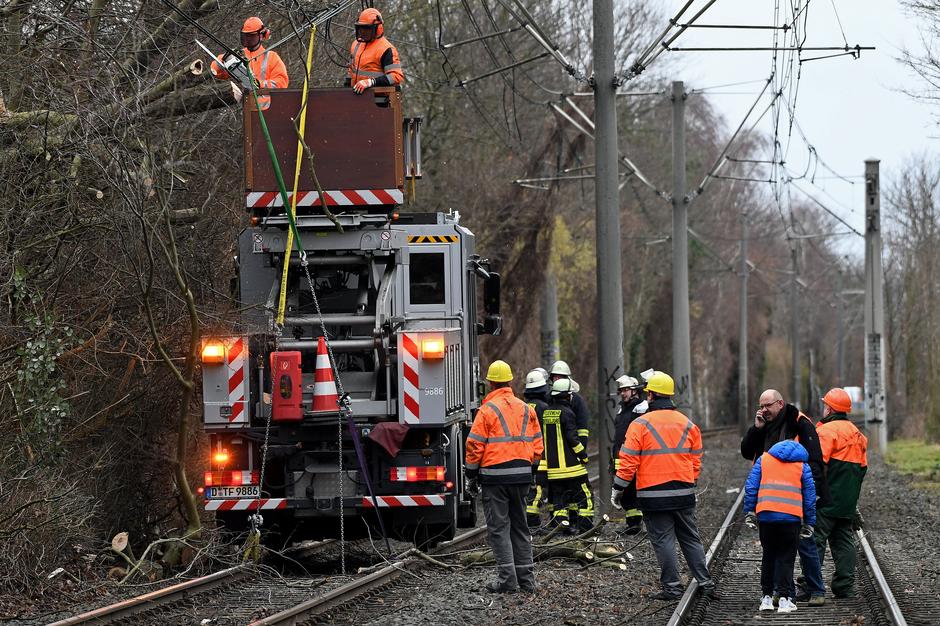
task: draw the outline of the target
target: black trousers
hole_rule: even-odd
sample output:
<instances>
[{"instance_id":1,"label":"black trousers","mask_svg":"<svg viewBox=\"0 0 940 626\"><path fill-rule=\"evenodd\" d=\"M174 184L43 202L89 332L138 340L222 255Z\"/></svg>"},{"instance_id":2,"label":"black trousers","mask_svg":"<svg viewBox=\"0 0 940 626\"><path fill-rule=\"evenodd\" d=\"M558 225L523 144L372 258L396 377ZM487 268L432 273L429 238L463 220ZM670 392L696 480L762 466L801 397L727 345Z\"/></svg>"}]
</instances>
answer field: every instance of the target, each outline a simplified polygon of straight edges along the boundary
<instances>
[{"instance_id":1,"label":"black trousers","mask_svg":"<svg viewBox=\"0 0 940 626\"><path fill-rule=\"evenodd\" d=\"M799 535L801 524L797 522L764 522L759 524L759 534L761 545L763 550L761 572L761 582L762 594L769 596L776 594L782 597L792 598L795 594L793 577L794 565L800 539Z\"/></svg>"}]
</instances>

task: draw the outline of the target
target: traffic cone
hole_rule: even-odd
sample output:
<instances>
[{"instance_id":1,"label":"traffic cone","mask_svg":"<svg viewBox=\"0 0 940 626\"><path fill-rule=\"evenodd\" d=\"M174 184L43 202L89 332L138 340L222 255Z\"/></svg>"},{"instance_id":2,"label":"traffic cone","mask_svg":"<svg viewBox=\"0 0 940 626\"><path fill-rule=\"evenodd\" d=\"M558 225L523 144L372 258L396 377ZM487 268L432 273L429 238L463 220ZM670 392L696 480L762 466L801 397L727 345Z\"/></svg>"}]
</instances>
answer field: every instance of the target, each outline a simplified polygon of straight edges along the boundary
<instances>
[{"instance_id":1,"label":"traffic cone","mask_svg":"<svg viewBox=\"0 0 940 626\"><path fill-rule=\"evenodd\" d=\"M338 408L338 395L334 377L324 337L320 336L318 340L312 407L312 412L336 412Z\"/></svg>"}]
</instances>

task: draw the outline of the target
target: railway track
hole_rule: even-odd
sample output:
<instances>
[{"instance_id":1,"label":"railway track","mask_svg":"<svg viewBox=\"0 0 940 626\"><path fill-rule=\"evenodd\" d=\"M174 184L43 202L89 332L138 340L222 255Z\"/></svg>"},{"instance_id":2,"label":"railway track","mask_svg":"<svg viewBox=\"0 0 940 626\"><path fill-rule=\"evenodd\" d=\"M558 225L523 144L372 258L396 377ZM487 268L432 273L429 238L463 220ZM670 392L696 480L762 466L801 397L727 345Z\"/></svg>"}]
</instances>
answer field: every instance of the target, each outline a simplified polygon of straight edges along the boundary
<instances>
[{"instance_id":1,"label":"railway track","mask_svg":"<svg viewBox=\"0 0 940 626\"><path fill-rule=\"evenodd\" d=\"M252 565L237 566L54 622L49 626L72 626L88 624L197 624L204 620L212 624L290 624L300 617L318 612L348 601L375 588L388 584L408 569L414 567L419 559L409 558L344 584L338 576L273 576ZM475 528L439 545L431 554L465 547L483 540L486 528ZM290 559L315 558L321 551L338 544L337 540L329 539L299 546L289 552ZM268 607L291 607L268 617L257 618Z\"/></svg>"},{"instance_id":2,"label":"railway track","mask_svg":"<svg viewBox=\"0 0 940 626\"><path fill-rule=\"evenodd\" d=\"M420 557L412 556L345 583L338 576L274 577L253 566L236 566L55 622L51 626L72 626L82 624L151 623L200 623L200 616L214 624L250 624L254 626L267 626L302 623L312 621L356 600L372 596L424 562ZM485 527L473 529L439 545L430 555L464 549L485 540ZM338 544L336 539L320 541L295 546L287 556L296 560L316 558L320 552ZM589 480L597 484L599 452L588 455L593 469ZM268 607L290 607L263 617L258 617Z\"/></svg>"},{"instance_id":3,"label":"railway track","mask_svg":"<svg viewBox=\"0 0 940 626\"><path fill-rule=\"evenodd\" d=\"M775 624L855 624L895 626L906 626L907 622L872 550L862 530L857 532L856 596L850 598L834 599L830 594L824 606L811 608L801 603L797 611L787 614L760 614L758 607L761 597L759 568L761 559L761 549L757 535L746 528L743 522L742 505L744 495L743 490L727 514L706 555L707 562L716 582L719 599L714 601L699 595L697 582L692 580L668 622L669 626L727 624L760 625L772 618ZM832 572L832 559L826 559L823 571L824 579L829 580Z\"/></svg>"}]
</instances>

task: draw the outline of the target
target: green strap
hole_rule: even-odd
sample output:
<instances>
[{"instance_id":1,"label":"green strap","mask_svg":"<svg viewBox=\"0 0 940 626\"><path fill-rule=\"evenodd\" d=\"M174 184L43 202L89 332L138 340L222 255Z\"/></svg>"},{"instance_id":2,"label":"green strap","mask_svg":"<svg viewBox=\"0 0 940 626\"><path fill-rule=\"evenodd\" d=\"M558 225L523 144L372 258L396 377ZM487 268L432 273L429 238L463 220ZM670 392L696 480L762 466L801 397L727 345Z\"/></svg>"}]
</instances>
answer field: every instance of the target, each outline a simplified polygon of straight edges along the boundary
<instances>
[{"instance_id":1,"label":"green strap","mask_svg":"<svg viewBox=\"0 0 940 626\"><path fill-rule=\"evenodd\" d=\"M257 82L250 68L250 64L246 60L244 64L249 75L252 93L258 113L261 129L264 136L269 156L272 163L277 184L288 218L290 227L294 234L294 240L301 257L305 255L295 221L294 217L289 209L290 205L286 187L270 134L259 101L257 90ZM289 255L291 251L287 250L285 254Z\"/></svg>"}]
</instances>

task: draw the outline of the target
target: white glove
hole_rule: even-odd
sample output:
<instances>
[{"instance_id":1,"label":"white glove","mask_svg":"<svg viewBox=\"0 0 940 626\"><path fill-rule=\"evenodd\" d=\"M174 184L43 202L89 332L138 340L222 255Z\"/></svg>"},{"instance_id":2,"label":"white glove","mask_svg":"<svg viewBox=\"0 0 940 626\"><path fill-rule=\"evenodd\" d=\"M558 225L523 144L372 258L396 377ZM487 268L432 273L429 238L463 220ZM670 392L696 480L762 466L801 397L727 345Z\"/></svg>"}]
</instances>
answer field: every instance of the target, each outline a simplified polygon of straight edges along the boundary
<instances>
[{"instance_id":1,"label":"white glove","mask_svg":"<svg viewBox=\"0 0 940 626\"><path fill-rule=\"evenodd\" d=\"M366 89L371 88L375 83L375 78L366 78L360 80L353 85L353 89L355 93L359 94L363 93Z\"/></svg>"},{"instance_id":2,"label":"white glove","mask_svg":"<svg viewBox=\"0 0 940 626\"><path fill-rule=\"evenodd\" d=\"M232 87L233 93L234 98L236 102L241 102L243 95L243 91L239 86L234 83L230 83Z\"/></svg>"},{"instance_id":3,"label":"white glove","mask_svg":"<svg viewBox=\"0 0 940 626\"><path fill-rule=\"evenodd\" d=\"M746 525L752 530L758 528L758 520L754 512L750 512L745 515L744 521Z\"/></svg>"},{"instance_id":4,"label":"white glove","mask_svg":"<svg viewBox=\"0 0 940 626\"><path fill-rule=\"evenodd\" d=\"M611 492L610 502L613 507L618 510L622 510L621 499L624 491L613 488Z\"/></svg>"}]
</instances>

